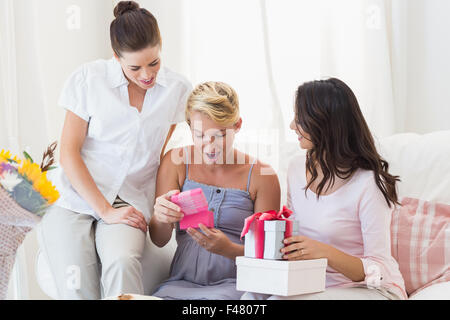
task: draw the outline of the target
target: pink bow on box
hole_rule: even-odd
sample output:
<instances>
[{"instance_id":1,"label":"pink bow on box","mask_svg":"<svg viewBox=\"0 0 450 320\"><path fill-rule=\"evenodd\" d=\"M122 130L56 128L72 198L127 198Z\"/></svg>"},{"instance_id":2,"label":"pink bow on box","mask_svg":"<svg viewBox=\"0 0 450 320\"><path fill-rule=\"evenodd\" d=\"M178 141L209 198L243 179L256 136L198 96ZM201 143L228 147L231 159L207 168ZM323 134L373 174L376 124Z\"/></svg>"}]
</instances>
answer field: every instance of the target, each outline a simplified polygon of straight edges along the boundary
<instances>
[{"instance_id":1,"label":"pink bow on box","mask_svg":"<svg viewBox=\"0 0 450 320\"><path fill-rule=\"evenodd\" d=\"M252 228L254 240L255 252L255 258L263 259L264 255L264 242L265 238L264 221L275 220L279 220L286 221L285 238L291 237L293 228L292 220L287 219L294 213L285 206L283 206L283 209L278 212L274 210L272 210L262 213L263 212L256 213L250 216L245 219L244 227L241 234L241 240L249 232L250 228ZM253 221L255 223L252 227Z\"/></svg>"}]
</instances>

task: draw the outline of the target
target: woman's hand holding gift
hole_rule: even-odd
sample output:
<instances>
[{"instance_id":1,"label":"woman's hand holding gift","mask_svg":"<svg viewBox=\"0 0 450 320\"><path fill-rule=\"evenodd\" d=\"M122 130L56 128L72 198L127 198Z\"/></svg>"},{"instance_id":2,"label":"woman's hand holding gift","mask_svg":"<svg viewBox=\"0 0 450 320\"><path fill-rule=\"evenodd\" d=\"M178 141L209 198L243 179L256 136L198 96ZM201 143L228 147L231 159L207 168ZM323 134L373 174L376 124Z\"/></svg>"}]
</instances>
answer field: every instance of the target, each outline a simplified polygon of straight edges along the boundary
<instances>
[{"instance_id":1,"label":"woman's hand holding gift","mask_svg":"<svg viewBox=\"0 0 450 320\"><path fill-rule=\"evenodd\" d=\"M193 228L188 228L187 231L190 236L202 247L209 252L227 257L231 259L235 259L235 257L243 254L243 246L234 243L220 230L213 228L208 228L202 224L199 224L199 227L202 232L200 232Z\"/></svg>"},{"instance_id":2,"label":"woman's hand holding gift","mask_svg":"<svg viewBox=\"0 0 450 320\"><path fill-rule=\"evenodd\" d=\"M179 190L173 190L157 198L155 202L154 211L153 215L157 221L166 224L172 224L180 221L184 216L182 212L181 213L181 208L170 200L172 196L179 193Z\"/></svg>"},{"instance_id":3,"label":"woman's hand holding gift","mask_svg":"<svg viewBox=\"0 0 450 320\"><path fill-rule=\"evenodd\" d=\"M298 260L309 260L314 259L327 258L329 246L326 244L309 238L304 236L294 236L285 239L284 242L286 246L280 251L284 254L283 259L291 261Z\"/></svg>"}]
</instances>

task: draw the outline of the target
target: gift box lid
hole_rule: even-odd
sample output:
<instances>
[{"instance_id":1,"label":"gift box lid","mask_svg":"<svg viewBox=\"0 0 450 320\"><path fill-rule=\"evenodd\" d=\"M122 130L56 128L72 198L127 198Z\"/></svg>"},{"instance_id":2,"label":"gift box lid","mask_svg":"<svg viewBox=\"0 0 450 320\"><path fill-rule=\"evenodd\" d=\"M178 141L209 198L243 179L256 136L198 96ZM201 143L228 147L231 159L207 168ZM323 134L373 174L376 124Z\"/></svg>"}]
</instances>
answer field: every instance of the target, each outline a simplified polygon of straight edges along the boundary
<instances>
[{"instance_id":1,"label":"gift box lid","mask_svg":"<svg viewBox=\"0 0 450 320\"><path fill-rule=\"evenodd\" d=\"M271 231L275 232L277 231L284 232L286 229L286 222L282 220L268 220L264 221L264 231Z\"/></svg>"},{"instance_id":2,"label":"gift box lid","mask_svg":"<svg viewBox=\"0 0 450 320\"><path fill-rule=\"evenodd\" d=\"M307 260L289 261L285 260L272 260L251 258L242 256L236 257L236 263L237 267L242 266L260 268L268 269L289 270L309 269L316 268L326 268L327 264L327 259L325 258L321 259Z\"/></svg>"}]
</instances>

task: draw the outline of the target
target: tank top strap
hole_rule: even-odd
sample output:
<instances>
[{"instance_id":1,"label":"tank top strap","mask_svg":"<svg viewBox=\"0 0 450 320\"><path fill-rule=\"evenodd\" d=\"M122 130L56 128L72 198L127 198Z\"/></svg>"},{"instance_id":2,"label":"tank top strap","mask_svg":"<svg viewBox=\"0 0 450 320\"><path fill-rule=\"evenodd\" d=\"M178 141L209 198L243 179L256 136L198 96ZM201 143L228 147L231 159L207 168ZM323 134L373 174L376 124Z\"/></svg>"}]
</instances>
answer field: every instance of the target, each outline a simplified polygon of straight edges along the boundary
<instances>
[{"instance_id":1,"label":"tank top strap","mask_svg":"<svg viewBox=\"0 0 450 320\"><path fill-rule=\"evenodd\" d=\"M250 181L252 172L254 166L257 161L257 159L255 159L252 164L250 169L249 172L247 183L247 186L246 191L249 192Z\"/></svg>"}]
</instances>

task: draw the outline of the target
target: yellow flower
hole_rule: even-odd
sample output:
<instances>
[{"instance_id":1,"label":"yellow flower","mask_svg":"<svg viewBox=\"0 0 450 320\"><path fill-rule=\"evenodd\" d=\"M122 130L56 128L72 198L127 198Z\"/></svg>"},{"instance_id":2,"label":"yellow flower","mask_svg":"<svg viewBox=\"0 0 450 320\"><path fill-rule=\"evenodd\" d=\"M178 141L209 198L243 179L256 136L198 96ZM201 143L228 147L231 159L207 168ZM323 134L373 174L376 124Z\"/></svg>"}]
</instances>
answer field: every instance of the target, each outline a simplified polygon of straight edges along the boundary
<instances>
[{"instance_id":1,"label":"yellow flower","mask_svg":"<svg viewBox=\"0 0 450 320\"><path fill-rule=\"evenodd\" d=\"M0 161L6 162L10 157L11 156L9 151L5 151L3 148L0 153Z\"/></svg>"},{"instance_id":2,"label":"yellow flower","mask_svg":"<svg viewBox=\"0 0 450 320\"><path fill-rule=\"evenodd\" d=\"M30 159L25 159L22 163L18 170L19 174L27 178L32 184L34 189L41 194L43 198L47 200L49 204L53 204L59 197L59 193L56 189L46 177L46 172L42 172L40 166L35 163L31 163Z\"/></svg>"},{"instance_id":3,"label":"yellow flower","mask_svg":"<svg viewBox=\"0 0 450 320\"><path fill-rule=\"evenodd\" d=\"M56 189L47 178L46 176L46 172L44 172L37 181L33 183L33 188L34 186L35 190L39 191L43 198L47 200L49 204L53 204L59 197L59 193Z\"/></svg>"},{"instance_id":4,"label":"yellow flower","mask_svg":"<svg viewBox=\"0 0 450 320\"><path fill-rule=\"evenodd\" d=\"M0 163L4 162L8 162L9 158L17 162L16 163L20 164L21 162L21 160L15 156L13 158L10 151L5 151L3 148L0 153Z\"/></svg>"}]
</instances>

